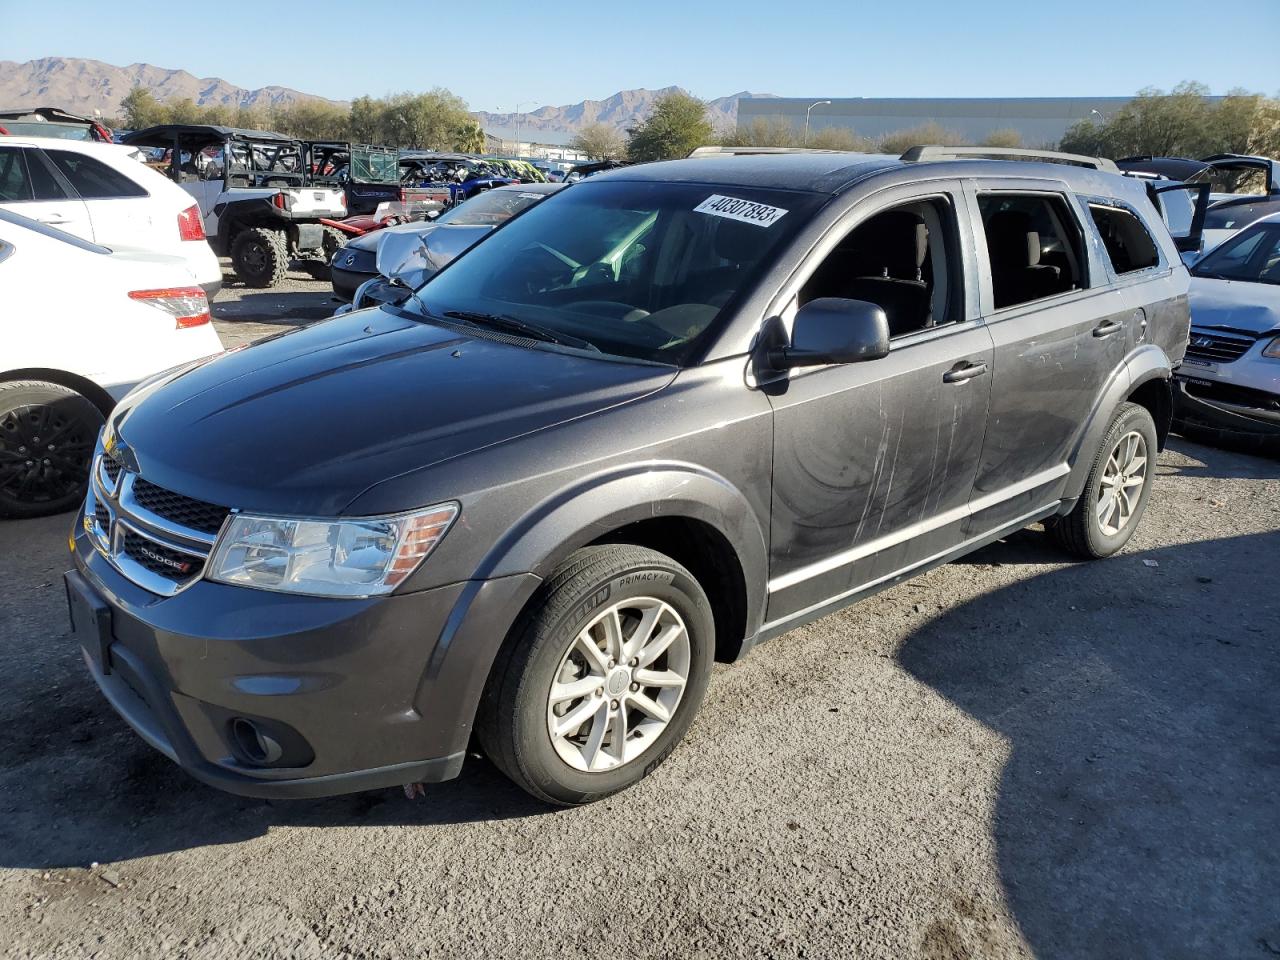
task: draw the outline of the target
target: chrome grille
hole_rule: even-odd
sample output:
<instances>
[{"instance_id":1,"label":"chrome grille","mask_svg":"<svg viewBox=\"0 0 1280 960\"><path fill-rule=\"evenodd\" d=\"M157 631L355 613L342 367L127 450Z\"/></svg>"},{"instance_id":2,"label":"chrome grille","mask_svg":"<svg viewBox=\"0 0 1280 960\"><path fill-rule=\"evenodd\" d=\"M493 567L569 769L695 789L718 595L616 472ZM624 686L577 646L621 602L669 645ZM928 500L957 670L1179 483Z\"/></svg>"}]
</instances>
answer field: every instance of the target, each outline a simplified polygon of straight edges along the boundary
<instances>
[{"instance_id":1,"label":"chrome grille","mask_svg":"<svg viewBox=\"0 0 1280 960\"><path fill-rule=\"evenodd\" d=\"M147 590L165 596L174 595L199 580L222 524L232 510L166 490L126 469L121 462L99 450L92 473L92 481L85 507L86 527L98 549L123 576Z\"/></svg>"},{"instance_id":2,"label":"chrome grille","mask_svg":"<svg viewBox=\"0 0 1280 960\"><path fill-rule=\"evenodd\" d=\"M1231 334L1192 328L1190 335L1190 340L1186 352L1187 357L1221 363L1228 363L1238 359L1250 350L1255 342L1254 338L1239 334Z\"/></svg>"}]
</instances>

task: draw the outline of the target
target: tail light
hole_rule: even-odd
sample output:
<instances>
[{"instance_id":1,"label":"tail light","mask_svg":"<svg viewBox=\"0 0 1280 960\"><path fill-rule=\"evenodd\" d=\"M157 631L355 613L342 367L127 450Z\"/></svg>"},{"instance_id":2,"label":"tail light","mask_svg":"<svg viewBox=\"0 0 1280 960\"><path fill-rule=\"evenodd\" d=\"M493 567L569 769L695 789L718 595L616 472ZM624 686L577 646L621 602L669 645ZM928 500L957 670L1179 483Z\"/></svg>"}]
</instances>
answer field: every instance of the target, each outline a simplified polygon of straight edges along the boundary
<instances>
[{"instance_id":1,"label":"tail light","mask_svg":"<svg viewBox=\"0 0 1280 960\"><path fill-rule=\"evenodd\" d=\"M280 192L272 196L272 204L277 208L281 210L288 210L290 205L290 199L284 192Z\"/></svg>"},{"instance_id":2,"label":"tail light","mask_svg":"<svg viewBox=\"0 0 1280 960\"><path fill-rule=\"evenodd\" d=\"M191 328L209 323L211 319L208 301L202 288L196 286L133 291L128 294L130 298L163 311L174 317L177 329Z\"/></svg>"},{"instance_id":3,"label":"tail light","mask_svg":"<svg viewBox=\"0 0 1280 960\"><path fill-rule=\"evenodd\" d=\"M181 241L196 241L205 240L206 236L199 207L195 204L178 214L178 228Z\"/></svg>"}]
</instances>

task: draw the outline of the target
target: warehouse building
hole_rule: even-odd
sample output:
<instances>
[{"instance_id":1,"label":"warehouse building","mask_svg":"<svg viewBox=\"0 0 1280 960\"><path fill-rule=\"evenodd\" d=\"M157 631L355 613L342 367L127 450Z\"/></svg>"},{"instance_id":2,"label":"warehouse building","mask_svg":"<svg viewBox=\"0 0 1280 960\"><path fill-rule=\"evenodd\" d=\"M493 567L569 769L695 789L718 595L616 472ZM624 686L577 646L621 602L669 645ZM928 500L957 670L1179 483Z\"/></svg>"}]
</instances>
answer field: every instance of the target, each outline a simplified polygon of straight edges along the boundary
<instances>
[{"instance_id":1,"label":"warehouse building","mask_svg":"<svg viewBox=\"0 0 1280 960\"><path fill-rule=\"evenodd\" d=\"M1015 130L1021 135L1023 146L1055 146L1070 126L1081 119L1105 119L1131 101L1131 97L961 98L828 98L810 98L745 98L738 100L737 121L740 130L747 130L758 118L770 123L784 122L803 132L807 110L811 133L828 128L841 128L870 139L935 122L968 142L979 143L995 130Z\"/></svg>"}]
</instances>

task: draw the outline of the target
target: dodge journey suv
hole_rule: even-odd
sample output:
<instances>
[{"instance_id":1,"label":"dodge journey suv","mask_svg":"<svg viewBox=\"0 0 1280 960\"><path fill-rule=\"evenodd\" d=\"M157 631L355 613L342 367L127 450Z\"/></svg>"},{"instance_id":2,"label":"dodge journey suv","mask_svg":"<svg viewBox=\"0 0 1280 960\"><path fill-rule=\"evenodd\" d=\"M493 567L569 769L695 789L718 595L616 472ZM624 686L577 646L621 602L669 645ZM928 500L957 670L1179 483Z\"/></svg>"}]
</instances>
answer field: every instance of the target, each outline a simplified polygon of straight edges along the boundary
<instances>
[{"instance_id":1,"label":"dodge journey suv","mask_svg":"<svg viewBox=\"0 0 1280 960\"><path fill-rule=\"evenodd\" d=\"M607 796L651 773L682 739L702 701L713 660L733 661L770 638L1038 521L1074 555L1103 558L1123 548L1142 517L1171 415L1171 376L1188 343L1188 272L1141 184L1113 173L1105 161L981 159L920 147L899 158L825 152L710 156L625 168L578 183L513 218L397 305L359 311L147 380L120 404L103 430L66 577L74 627L88 668L110 702L144 739L202 781L236 793L270 797L313 796L454 778L473 744L520 786L549 803L578 804Z\"/></svg>"}]
</instances>

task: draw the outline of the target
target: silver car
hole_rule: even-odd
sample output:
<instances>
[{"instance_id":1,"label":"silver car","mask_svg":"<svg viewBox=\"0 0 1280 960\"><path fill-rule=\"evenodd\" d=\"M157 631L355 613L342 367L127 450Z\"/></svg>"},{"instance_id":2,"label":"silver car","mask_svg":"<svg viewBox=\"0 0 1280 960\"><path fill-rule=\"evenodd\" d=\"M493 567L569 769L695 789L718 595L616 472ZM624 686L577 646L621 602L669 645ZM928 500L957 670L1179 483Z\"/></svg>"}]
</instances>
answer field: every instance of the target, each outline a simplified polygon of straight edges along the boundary
<instances>
[{"instance_id":1,"label":"silver car","mask_svg":"<svg viewBox=\"0 0 1280 960\"><path fill-rule=\"evenodd\" d=\"M1200 260L1193 268L1190 295L1192 324L1190 342L1182 365L1177 372L1176 418L1193 432L1203 432L1265 446L1280 446L1280 213L1257 221Z\"/></svg>"}]
</instances>

